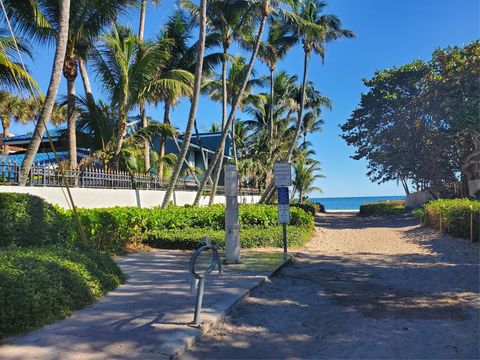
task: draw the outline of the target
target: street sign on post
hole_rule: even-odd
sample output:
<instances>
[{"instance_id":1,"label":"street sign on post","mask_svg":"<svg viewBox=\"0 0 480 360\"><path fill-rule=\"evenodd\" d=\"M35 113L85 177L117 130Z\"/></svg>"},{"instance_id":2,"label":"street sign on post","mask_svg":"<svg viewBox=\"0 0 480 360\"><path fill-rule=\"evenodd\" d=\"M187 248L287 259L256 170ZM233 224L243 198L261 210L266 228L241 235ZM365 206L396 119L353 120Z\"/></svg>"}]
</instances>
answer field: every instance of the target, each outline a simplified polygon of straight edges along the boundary
<instances>
[{"instance_id":1,"label":"street sign on post","mask_svg":"<svg viewBox=\"0 0 480 360\"><path fill-rule=\"evenodd\" d=\"M288 186L292 186L291 173L291 167L289 163L282 163L276 162L274 165L274 183L277 188L278 219L279 223L281 223L283 227L283 232L284 254L287 255L287 225L290 221L289 198L289 190Z\"/></svg>"},{"instance_id":2,"label":"street sign on post","mask_svg":"<svg viewBox=\"0 0 480 360\"><path fill-rule=\"evenodd\" d=\"M289 163L282 163L276 162L274 165L274 185L277 187L291 186L291 167Z\"/></svg>"}]
</instances>

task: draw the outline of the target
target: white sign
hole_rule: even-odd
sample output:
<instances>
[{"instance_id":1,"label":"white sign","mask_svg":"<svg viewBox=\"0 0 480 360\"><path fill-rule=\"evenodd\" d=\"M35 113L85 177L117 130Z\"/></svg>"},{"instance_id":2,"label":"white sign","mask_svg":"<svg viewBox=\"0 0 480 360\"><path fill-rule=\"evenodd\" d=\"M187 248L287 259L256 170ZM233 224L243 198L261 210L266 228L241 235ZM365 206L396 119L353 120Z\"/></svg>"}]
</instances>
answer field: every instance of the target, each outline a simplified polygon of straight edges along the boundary
<instances>
[{"instance_id":1,"label":"white sign","mask_svg":"<svg viewBox=\"0 0 480 360\"><path fill-rule=\"evenodd\" d=\"M278 204L278 219L279 223L284 224L289 224L290 222L290 208L289 204Z\"/></svg>"},{"instance_id":2,"label":"white sign","mask_svg":"<svg viewBox=\"0 0 480 360\"><path fill-rule=\"evenodd\" d=\"M291 168L290 164L286 163L275 163L274 166L274 182L275 186L280 187L287 186L291 186Z\"/></svg>"}]
</instances>

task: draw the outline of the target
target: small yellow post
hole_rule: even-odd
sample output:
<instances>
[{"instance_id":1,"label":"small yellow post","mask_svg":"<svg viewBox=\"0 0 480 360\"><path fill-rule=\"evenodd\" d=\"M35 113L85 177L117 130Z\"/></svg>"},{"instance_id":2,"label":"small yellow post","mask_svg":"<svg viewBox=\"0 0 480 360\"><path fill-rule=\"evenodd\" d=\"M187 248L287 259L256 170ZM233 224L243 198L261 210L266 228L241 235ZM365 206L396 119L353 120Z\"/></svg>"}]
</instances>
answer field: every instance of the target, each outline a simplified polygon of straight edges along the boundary
<instances>
[{"instance_id":1,"label":"small yellow post","mask_svg":"<svg viewBox=\"0 0 480 360\"><path fill-rule=\"evenodd\" d=\"M474 207L470 206L470 239L472 243L473 241L473 208Z\"/></svg>"}]
</instances>

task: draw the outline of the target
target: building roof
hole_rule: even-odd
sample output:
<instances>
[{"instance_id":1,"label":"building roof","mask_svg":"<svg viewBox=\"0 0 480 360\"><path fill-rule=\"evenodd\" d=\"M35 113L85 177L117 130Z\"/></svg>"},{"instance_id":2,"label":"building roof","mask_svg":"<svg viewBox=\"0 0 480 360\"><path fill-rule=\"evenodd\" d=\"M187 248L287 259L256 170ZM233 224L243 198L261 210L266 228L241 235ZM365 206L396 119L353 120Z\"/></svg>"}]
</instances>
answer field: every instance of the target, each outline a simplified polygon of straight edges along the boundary
<instances>
[{"instance_id":1,"label":"building roof","mask_svg":"<svg viewBox=\"0 0 480 360\"><path fill-rule=\"evenodd\" d=\"M35 155L34 162L35 163L45 164L49 164L56 163L55 156L54 152L40 152ZM15 163L19 165L24 161L25 153L17 154L0 155L0 162L10 162ZM89 154L89 150L87 149L77 148L77 160L81 160ZM63 160L68 159L68 151L60 151L56 153L59 159L59 160Z\"/></svg>"}]
</instances>

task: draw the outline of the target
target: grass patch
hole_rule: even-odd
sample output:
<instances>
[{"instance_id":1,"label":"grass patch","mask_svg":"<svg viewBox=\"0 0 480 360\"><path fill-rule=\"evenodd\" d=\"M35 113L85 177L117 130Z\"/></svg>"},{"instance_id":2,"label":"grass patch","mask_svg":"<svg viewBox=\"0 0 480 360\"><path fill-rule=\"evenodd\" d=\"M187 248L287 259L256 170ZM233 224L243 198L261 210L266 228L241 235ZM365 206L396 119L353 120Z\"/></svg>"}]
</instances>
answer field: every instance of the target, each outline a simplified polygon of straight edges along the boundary
<instances>
[{"instance_id":1,"label":"grass patch","mask_svg":"<svg viewBox=\"0 0 480 360\"><path fill-rule=\"evenodd\" d=\"M360 206L359 215L368 217L369 216L377 216L397 214L402 214L408 212L409 208L405 207L405 200L389 200L391 201L375 202L376 203L363 204Z\"/></svg>"},{"instance_id":2,"label":"grass patch","mask_svg":"<svg viewBox=\"0 0 480 360\"><path fill-rule=\"evenodd\" d=\"M0 249L0 338L17 334L36 328L71 314L73 310L79 309L91 303L98 297L103 295L117 286L124 281L124 277L120 270L110 256L83 249L52 247L31 248L9 247Z\"/></svg>"}]
</instances>

